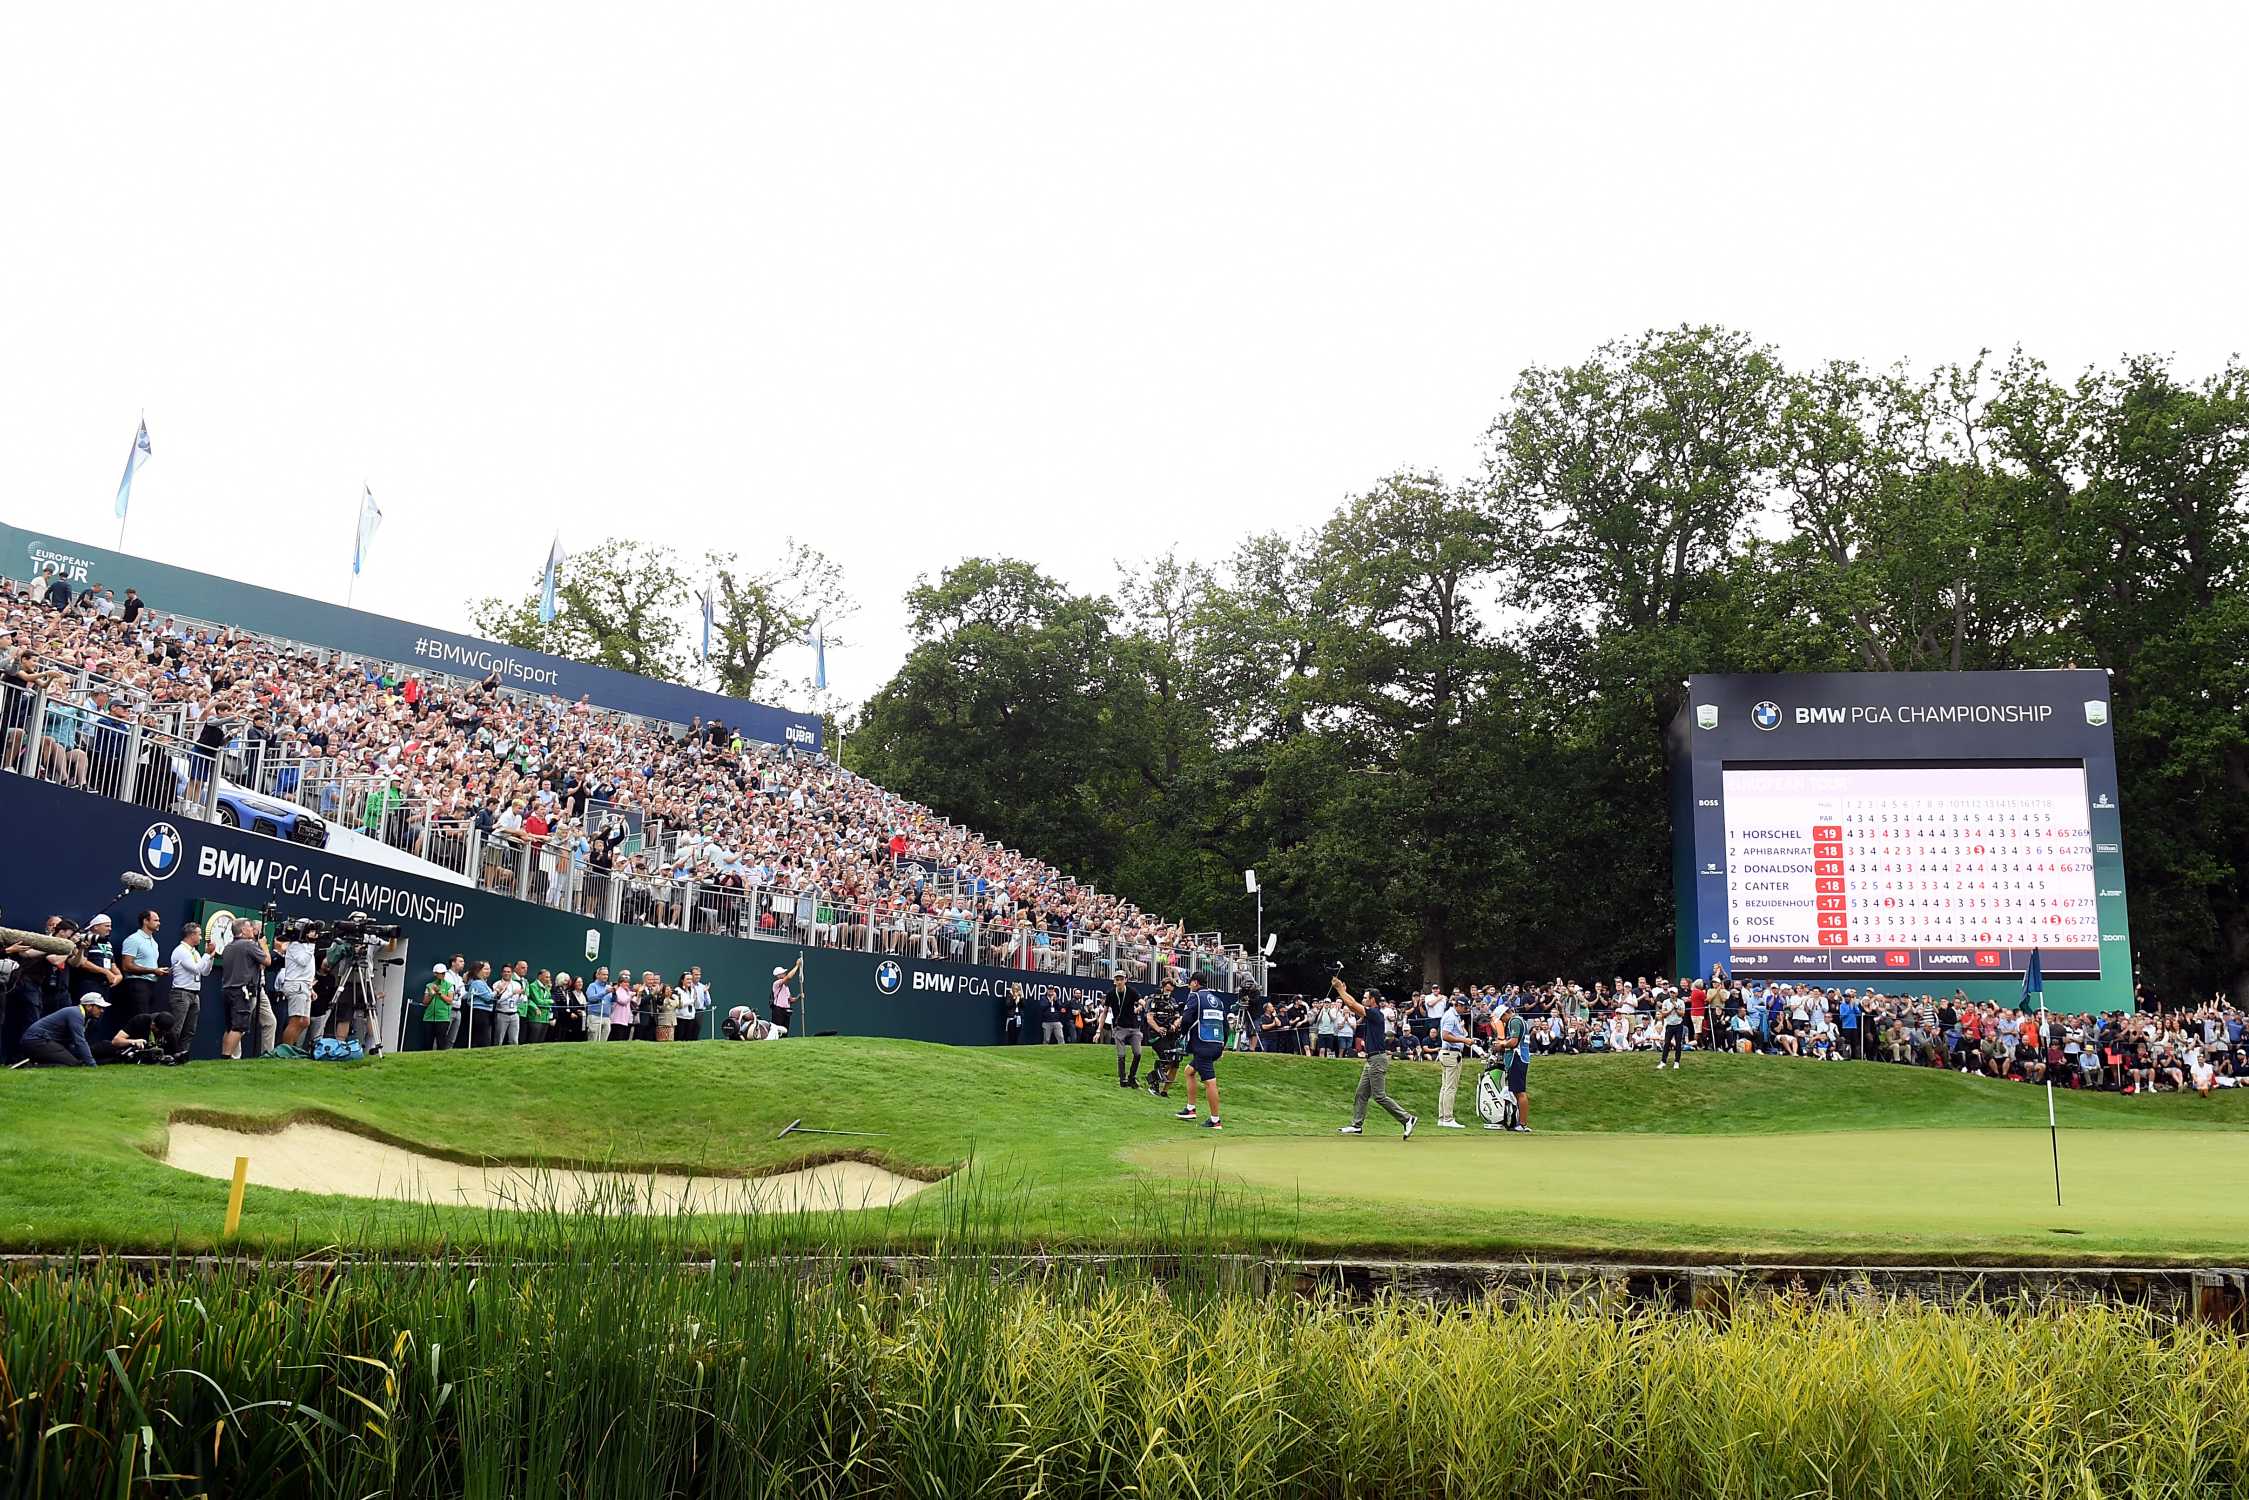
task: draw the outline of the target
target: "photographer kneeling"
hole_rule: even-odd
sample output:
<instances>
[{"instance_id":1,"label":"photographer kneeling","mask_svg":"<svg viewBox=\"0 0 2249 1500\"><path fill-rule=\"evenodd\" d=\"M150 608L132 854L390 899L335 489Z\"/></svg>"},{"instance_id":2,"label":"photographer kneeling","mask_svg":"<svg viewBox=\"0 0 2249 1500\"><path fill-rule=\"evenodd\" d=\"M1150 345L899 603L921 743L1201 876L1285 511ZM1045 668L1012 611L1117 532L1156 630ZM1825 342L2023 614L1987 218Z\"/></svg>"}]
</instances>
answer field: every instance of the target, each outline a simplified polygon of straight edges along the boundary
<instances>
[{"instance_id":1,"label":"photographer kneeling","mask_svg":"<svg viewBox=\"0 0 2249 1500\"><path fill-rule=\"evenodd\" d=\"M31 1025L23 1035L21 1048L32 1066L93 1067L97 1061L93 1043L89 1037L89 1024L98 1025L110 1009L110 999L97 991L89 991L76 1003L57 1010ZM104 1061L123 1060L148 1044L117 1032L100 1040Z\"/></svg>"}]
</instances>

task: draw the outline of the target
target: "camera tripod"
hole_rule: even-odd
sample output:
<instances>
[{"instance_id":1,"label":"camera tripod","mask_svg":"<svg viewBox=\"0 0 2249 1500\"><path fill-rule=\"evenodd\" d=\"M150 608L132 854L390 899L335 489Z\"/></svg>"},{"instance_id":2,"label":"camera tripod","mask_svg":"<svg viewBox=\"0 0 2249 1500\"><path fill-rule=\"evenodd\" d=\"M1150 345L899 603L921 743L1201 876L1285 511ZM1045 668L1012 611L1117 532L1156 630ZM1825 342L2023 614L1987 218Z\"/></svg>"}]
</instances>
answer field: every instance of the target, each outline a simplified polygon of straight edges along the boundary
<instances>
[{"instance_id":1,"label":"camera tripod","mask_svg":"<svg viewBox=\"0 0 2249 1500\"><path fill-rule=\"evenodd\" d=\"M381 1053L380 1037L376 1024L378 997L374 979L374 951L383 941L373 936L349 940L349 955L340 967L330 1009L331 1035L338 1041L346 1040L355 1026L365 1032L364 1048L370 1056Z\"/></svg>"}]
</instances>

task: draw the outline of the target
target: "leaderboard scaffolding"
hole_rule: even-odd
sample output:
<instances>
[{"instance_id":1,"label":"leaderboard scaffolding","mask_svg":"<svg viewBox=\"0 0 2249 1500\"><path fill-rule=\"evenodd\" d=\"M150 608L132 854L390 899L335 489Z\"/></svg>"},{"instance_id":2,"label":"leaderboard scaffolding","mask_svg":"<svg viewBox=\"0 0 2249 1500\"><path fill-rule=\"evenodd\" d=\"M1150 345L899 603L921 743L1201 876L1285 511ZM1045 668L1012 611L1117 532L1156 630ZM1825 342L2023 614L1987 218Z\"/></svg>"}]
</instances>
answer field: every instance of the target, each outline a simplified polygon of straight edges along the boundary
<instances>
[{"instance_id":1,"label":"leaderboard scaffolding","mask_svg":"<svg viewBox=\"0 0 2249 1500\"><path fill-rule=\"evenodd\" d=\"M1728 764L1722 769L1727 913L1733 973L2002 976L2022 973L2034 948L2049 974L2094 977L2100 972L2100 942L2086 776L2079 764L1829 764L1814 766Z\"/></svg>"}]
</instances>

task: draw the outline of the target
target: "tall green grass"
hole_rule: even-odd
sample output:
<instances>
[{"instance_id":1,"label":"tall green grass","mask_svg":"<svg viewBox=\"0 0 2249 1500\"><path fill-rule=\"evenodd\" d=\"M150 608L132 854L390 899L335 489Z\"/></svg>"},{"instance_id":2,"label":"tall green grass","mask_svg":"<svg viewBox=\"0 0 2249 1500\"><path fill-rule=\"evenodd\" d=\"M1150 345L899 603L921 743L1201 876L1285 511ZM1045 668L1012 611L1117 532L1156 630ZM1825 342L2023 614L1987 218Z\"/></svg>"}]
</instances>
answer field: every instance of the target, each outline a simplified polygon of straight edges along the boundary
<instances>
[{"instance_id":1,"label":"tall green grass","mask_svg":"<svg viewBox=\"0 0 2249 1500\"><path fill-rule=\"evenodd\" d=\"M1270 1295L1191 1251L1155 1278L1135 1262L1033 1273L992 1257L968 1227L994 1216L965 1205L939 1254L887 1263L806 1248L807 1227L746 1221L728 1255L688 1254L682 1224L654 1216L521 1215L509 1258L337 1265L196 1260L21 1270L0 1284L0 1490L22 1496L529 1496L1144 1496L1154 1500L1282 1496L2193 1496L2241 1492L2249 1482L2249 1349L2216 1331L2107 1307L1852 1308L1780 1298L1744 1302L1730 1320L1542 1304L1350 1303ZM1149 1224L1147 1249L1201 1242L1225 1207L1212 1197L1202 1219Z\"/></svg>"}]
</instances>

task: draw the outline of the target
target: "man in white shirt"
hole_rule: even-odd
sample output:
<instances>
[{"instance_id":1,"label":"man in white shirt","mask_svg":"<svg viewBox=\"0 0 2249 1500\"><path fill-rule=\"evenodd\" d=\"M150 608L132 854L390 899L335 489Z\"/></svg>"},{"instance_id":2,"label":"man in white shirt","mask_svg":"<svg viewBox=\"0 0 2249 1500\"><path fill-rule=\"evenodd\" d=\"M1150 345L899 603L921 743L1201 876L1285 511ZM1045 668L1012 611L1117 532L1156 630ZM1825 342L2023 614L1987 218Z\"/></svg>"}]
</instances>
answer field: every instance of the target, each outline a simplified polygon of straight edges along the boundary
<instances>
[{"instance_id":1,"label":"man in white shirt","mask_svg":"<svg viewBox=\"0 0 2249 1500\"><path fill-rule=\"evenodd\" d=\"M202 986L215 961L211 945L197 922L190 920L182 927L181 936L170 957L169 994L159 1011L160 1025L156 1038L165 1051L182 1056L191 1048L199 1023Z\"/></svg>"},{"instance_id":2,"label":"man in white shirt","mask_svg":"<svg viewBox=\"0 0 2249 1500\"><path fill-rule=\"evenodd\" d=\"M1433 1030L1438 1044L1438 1058L1440 1065L1440 1086L1438 1098L1438 1128L1464 1129L1453 1117L1462 1059L1472 1040L1466 1024L1455 1007L1441 995L1432 993L1431 1000L1435 1022Z\"/></svg>"}]
</instances>

